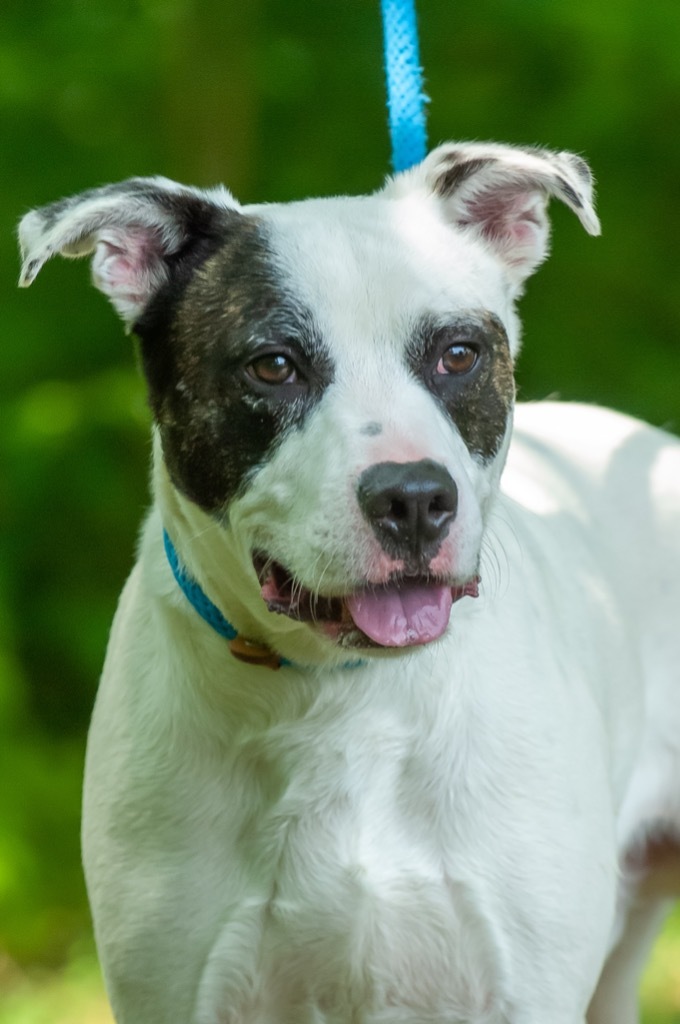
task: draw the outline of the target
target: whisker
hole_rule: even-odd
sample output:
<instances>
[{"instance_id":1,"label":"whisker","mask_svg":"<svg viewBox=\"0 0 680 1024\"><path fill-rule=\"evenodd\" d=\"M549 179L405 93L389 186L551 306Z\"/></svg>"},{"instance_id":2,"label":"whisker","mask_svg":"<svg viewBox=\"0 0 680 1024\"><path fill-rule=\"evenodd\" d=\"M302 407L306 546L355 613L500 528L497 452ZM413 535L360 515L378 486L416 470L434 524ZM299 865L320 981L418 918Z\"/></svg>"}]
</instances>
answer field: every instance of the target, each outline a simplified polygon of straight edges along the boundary
<instances>
[{"instance_id":1,"label":"whisker","mask_svg":"<svg viewBox=\"0 0 680 1024\"><path fill-rule=\"evenodd\" d=\"M189 538L190 543L204 538L208 534L216 530L220 530L221 529L218 523L210 522L203 528L192 533Z\"/></svg>"}]
</instances>

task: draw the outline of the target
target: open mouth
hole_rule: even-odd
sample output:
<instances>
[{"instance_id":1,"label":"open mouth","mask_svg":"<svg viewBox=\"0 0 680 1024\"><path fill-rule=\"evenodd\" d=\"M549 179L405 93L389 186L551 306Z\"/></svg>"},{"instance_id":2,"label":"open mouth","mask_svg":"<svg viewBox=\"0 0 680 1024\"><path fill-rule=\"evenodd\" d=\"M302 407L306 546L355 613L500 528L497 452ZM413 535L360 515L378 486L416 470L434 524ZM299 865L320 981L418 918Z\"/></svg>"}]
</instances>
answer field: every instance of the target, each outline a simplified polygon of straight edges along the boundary
<instances>
[{"instance_id":1,"label":"open mouth","mask_svg":"<svg viewBox=\"0 0 680 1024\"><path fill-rule=\"evenodd\" d=\"M400 576L385 584L363 586L345 596L330 597L316 594L298 584L283 566L262 555L255 555L254 564L261 586L261 594L269 610L299 621L308 622L317 626L328 636L346 646L359 647L402 647L426 644L442 635L447 627L453 603L465 596L478 597L479 577L473 577L461 583L453 583L424 576Z\"/></svg>"}]
</instances>

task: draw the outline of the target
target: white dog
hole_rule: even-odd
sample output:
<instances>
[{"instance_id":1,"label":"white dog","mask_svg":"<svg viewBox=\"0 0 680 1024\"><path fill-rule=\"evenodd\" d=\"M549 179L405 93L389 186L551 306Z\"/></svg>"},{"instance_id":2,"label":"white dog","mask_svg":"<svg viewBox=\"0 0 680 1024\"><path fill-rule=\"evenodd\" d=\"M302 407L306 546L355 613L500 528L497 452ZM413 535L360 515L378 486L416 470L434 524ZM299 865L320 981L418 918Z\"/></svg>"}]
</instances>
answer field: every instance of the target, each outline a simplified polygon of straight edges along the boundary
<instances>
[{"instance_id":1,"label":"white dog","mask_svg":"<svg viewBox=\"0 0 680 1024\"><path fill-rule=\"evenodd\" d=\"M547 403L518 408L513 431L513 363L520 341L514 302L547 250L546 199L561 198L592 235L598 233L589 168L573 155L489 144L446 144L372 196L241 207L225 189L201 191L155 177L104 187L31 213L22 222L25 285L52 255L94 255L94 279L137 335L154 418L154 505L116 617L89 740L84 811L85 868L106 982L118 1024L581 1024L629 1024L636 1019L637 975L669 900L680 888L680 450L677 440L624 417L592 408Z\"/></svg>"}]
</instances>

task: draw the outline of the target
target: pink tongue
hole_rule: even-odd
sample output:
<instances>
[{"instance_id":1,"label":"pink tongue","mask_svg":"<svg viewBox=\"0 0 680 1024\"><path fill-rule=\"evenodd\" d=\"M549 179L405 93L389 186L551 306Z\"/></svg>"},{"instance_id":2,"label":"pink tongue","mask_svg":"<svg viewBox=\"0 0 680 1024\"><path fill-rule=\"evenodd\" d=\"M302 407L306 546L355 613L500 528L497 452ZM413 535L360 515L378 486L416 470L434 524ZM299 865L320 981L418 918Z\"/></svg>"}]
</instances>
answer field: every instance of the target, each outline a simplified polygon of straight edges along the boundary
<instances>
[{"instance_id":1,"label":"pink tongue","mask_svg":"<svg viewBox=\"0 0 680 1024\"><path fill-rule=\"evenodd\" d=\"M451 587L414 585L361 591L347 597L347 605L355 625L374 641L382 646L397 647L424 644L439 637L446 630L453 601Z\"/></svg>"}]
</instances>

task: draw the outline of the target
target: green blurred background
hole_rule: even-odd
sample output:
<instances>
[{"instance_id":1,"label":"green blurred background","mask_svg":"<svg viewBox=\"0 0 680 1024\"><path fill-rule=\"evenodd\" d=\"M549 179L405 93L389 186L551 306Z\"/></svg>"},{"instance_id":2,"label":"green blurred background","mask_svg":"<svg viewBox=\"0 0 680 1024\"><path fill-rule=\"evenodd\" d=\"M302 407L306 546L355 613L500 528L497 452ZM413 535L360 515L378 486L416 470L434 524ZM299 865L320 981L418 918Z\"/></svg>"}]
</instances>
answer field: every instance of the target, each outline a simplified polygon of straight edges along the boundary
<instances>
[{"instance_id":1,"label":"green blurred background","mask_svg":"<svg viewBox=\"0 0 680 1024\"><path fill-rule=\"evenodd\" d=\"M30 292L17 292L13 224L29 207L133 174L160 173L198 186L224 181L243 202L376 189L389 167L377 0L3 0L0 16L0 254L2 336L0 353L0 987L15 1002L0 1001L0 1021L57 1020L28 1009L16 993L41 971L81 962L87 958L89 926L78 856L79 790L86 728L116 597L132 562L136 531L147 502L148 416L130 342L105 300L89 286L87 266L61 262L48 266ZM524 298L525 345L519 368L520 395L528 399L552 395L608 403L676 431L680 426L680 295L676 249L680 230L680 3L676 0L604 0L578 4L545 0L419 0L421 51L430 98L429 133L432 144L452 138L500 139L576 150L589 158L598 177L603 237L593 241L565 209L554 207L554 254ZM680 1022L680 967L672 961L673 928L659 973L666 1003L650 1005L647 1018Z\"/></svg>"}]
</instances>

